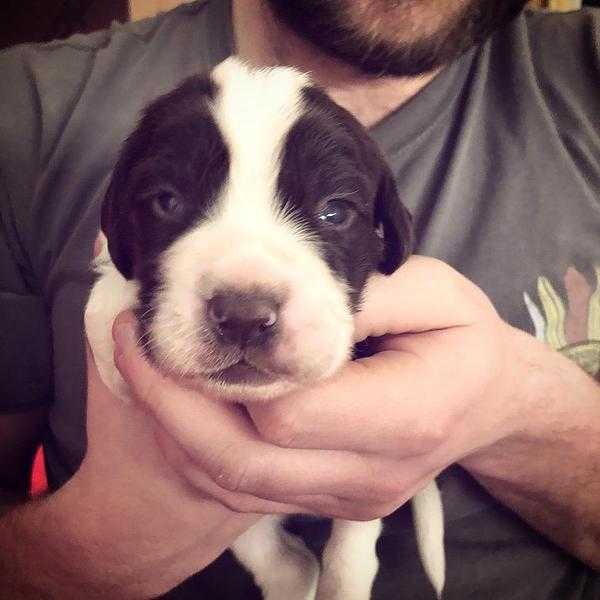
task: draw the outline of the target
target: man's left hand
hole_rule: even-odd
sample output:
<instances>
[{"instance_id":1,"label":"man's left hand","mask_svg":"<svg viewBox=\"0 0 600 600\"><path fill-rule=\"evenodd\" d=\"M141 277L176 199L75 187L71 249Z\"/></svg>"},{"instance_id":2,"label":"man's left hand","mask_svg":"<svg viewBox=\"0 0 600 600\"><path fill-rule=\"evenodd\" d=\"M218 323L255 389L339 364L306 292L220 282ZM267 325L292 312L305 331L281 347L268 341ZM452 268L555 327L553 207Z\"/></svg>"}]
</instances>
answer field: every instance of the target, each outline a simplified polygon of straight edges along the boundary
<instances>
[{"instance_id":1,"label":"man's left hand","mask_svg":"<svg viewBox=\"0 0 600 600\"><path fill-rule=\"evenodd\" d=\"M373 356L351 362L334 378L308 390L265 405L249 405L250 413L262 437L282 447L327 449L357 454L364 459L364 469L349 480L340 495L361 503L368 513L369 498L376 499L372 509L387 507L392 510L407 500L450 464L511 434L516 422L523 418L528 410L525 399L519 393L519 383L524 383L517 367L521 334L501 320L482 291L447 265L434 259L414 256L391 277L376 276L372 279L365 295L364 308L356 317L356 339L373 338Z\"/></svg>"}]
</instances>

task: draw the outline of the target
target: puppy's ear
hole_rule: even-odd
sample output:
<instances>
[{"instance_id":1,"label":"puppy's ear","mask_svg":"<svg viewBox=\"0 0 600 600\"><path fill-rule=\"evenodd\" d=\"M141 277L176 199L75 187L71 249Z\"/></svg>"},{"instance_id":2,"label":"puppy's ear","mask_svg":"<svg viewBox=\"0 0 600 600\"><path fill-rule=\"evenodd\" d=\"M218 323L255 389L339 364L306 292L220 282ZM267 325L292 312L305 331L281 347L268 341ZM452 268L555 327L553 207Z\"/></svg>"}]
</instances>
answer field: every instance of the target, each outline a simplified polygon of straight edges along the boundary
<instances>
[{"instance_id":1,"label":"puppy's ear","mask_svg":"<svg viewBox=\"0 0 600 600\"><path fill-rule=\"evenodd\" d=\"M408 257L411 253L413 248L413 238L412 219L410 214L399 199L395 181L387 166L383 169L380 179L375 204L375 227L382 233L383 247L381 260L378 269L384 274L388 275L394 272Z\"/></svg>"},{"instance_id":2,"label":"puppy's ear","mask_svg":"<svg viewBox=\"0 0 600 600\"><path fill-rule=\"evenodd\" d=\"M127 193L126 182L127 166L124 154L122 154L113 172L111 180L103 201L101 212L101 229L107 239L109 253L113 262L121 274L127 279L133 279L133 241L132 237L133 231L130 221L130 212L127 208L125 193Z\"/></svg>"}]
</instances>

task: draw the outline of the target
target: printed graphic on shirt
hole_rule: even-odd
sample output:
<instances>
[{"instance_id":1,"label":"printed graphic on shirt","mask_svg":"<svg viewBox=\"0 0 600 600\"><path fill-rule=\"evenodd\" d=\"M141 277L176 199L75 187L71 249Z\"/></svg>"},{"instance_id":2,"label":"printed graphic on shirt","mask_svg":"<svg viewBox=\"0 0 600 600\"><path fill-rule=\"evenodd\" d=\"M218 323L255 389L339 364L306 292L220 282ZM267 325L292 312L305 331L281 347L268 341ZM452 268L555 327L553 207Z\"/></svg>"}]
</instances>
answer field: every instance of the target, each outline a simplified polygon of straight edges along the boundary
<instances>
[{"instance_id":1,"label":"printed graphic on shirt","mask_svg":"<svg viewBox=\"0 0 600 600\"><path fill-rule=\"evenodd\" d=\"M596 379L600 380L600 266L596 266L594 270L596 279L595 289L582 274L573 267L568 268L564 277L564 284L567 296L566 301L558 294L548 278L540 276L537 281L537 304L525 291L524 300L533 323L536 337L575 362Z\"/></svg>"}]
</instances>

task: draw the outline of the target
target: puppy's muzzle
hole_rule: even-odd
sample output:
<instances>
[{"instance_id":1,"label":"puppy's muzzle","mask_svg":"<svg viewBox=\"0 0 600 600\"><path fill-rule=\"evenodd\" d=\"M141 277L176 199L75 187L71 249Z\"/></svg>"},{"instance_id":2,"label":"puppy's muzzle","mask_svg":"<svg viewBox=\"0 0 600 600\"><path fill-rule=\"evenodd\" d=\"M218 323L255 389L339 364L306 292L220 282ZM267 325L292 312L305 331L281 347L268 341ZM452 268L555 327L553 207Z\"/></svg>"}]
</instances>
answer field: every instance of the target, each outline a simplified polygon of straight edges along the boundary
<instances>
[{"instance_id":1,"label":"puppy's muzzle","mask_svg":"<svg viewBox=\"0 0 600 600\"><path fill-rule=\"evenodd\" d=\"M280 314L280 303L273 295L254 292L243 292L231 290L216 293L206 302L206 317L218 340L228 345L243 348L263 346L277 334Z\"/></svg>"}]
</instances>

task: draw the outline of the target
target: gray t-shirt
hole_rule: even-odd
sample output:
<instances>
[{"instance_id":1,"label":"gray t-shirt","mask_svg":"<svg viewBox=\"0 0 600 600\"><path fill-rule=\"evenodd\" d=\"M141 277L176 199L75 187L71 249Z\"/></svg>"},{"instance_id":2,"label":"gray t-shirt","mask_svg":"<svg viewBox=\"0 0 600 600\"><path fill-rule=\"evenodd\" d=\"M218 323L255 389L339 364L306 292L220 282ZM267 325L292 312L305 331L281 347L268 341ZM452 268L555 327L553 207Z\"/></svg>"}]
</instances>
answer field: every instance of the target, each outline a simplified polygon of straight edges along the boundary
<instances>
[{"instance_id":1,"label":"gray t-shirt","mask_svg":"<svg viewBox=\"0 0 600 600\"><path fill-rule=\"evenodd\" d=\"M372 129L372 134L384 150L397 177L400 194L415 216L419 252L446 260L485 290L505 320L539 337L598 377L600 366L600 11L589 10L564 15L524 14L491 39L448 67L415 97ZM56 489L75 472L85 451L85 373L81 314L91 280L88 267L99 220L99 203L121 142L132 128L142 106L192 73L214 66L232 52L231 14L227 0L209 0L184 6L157 18L41 46L22 46L0 53L0 411L8 414L51 403L45 446L50 484ZM446 513L448 573L445 599L600 599L600 576L527 526L513 513L499 504L459 467L452 467L439 477ZM390 518L378 546L381 567L372 596L378 600L434 598L417 556L408 506ZM211 566L170 594L170 598L245 599L261 597L227 552ZM301 532L316 544L324 532L311 523Z\"/></svg>"}]
</instances>

